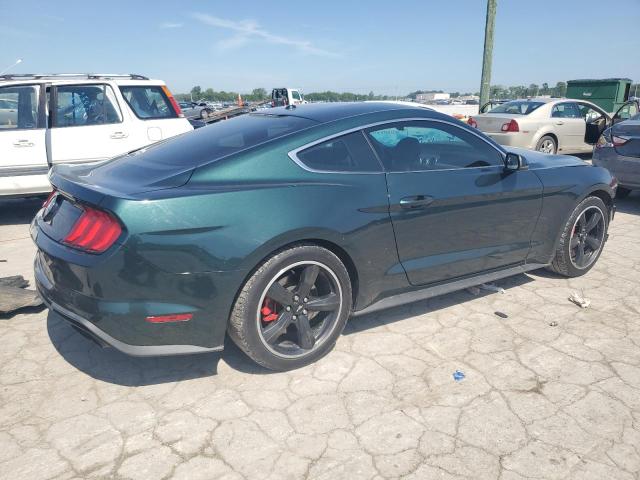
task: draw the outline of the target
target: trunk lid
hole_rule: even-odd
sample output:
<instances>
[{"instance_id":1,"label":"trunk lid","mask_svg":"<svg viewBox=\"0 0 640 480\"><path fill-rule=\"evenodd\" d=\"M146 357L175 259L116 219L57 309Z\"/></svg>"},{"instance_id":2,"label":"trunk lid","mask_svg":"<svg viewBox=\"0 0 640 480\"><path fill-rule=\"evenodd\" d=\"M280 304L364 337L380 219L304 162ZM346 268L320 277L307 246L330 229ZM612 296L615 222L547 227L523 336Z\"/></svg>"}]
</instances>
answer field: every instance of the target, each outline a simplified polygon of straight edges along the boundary
<instances>
[{"instance_id":1,"label":"trunk lid","mask_svg":"<svg viewBox=\"0 0 640 480\"><path fill-rule=\"evenodd\" d=\"M622 145L614 146L615 149L618 154L629 157L636 157L640 158L640 120L628 120L614 125L611 131L613 136L621 137L629 140Z\"/></svg>"},{"instance_id":2,"label":"trunk lid","mask_svg":"<svg viewBox=\"0 0 640 480\"><path fill-rule=\"evenodd\" d=\"M477 128L483 132L490 133L497 133L502 132L502 127L505 123L509 123L513 119L517 120L523 115L507 114L495 114L488 113L472 117L477 123Z\"/></svg>"}]
</instances>

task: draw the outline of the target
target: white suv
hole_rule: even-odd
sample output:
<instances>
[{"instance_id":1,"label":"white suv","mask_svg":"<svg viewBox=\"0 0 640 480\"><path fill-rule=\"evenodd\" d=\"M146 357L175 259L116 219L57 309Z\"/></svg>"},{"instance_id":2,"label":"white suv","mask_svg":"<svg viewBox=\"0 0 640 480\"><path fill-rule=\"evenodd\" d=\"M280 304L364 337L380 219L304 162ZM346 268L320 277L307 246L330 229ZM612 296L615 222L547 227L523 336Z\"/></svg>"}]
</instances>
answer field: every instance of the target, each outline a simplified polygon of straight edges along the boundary
<instances>
[{"instance_id":1,"label":"white suv","mask_svg":"<svg viewBox=\"0 0 640 480\"><path fill-rule=\"evenodd\" d=\"M0 196L20 196L47 193L51 188L47 178L48 169L53 165L61 163L93 162L111 158L193 129L164 83L138 75L59 74L55 75L0 75Z\"/></svg>"}]
</instances>

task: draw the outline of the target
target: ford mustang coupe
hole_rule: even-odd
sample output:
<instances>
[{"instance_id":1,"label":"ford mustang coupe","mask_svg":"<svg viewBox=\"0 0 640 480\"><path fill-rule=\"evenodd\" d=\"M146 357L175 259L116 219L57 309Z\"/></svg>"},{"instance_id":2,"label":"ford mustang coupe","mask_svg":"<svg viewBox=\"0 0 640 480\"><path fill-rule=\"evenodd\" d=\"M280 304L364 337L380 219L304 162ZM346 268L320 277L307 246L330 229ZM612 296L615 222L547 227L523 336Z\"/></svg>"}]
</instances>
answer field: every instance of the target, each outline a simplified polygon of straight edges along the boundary
<instances>
[{"instance_id":1,"label":"ford mustang coupe","mask_svg":"<svg viewBox=\"0 0 640 480\"><path fill-rule=\"evenodd\" d=\"M350 316L421 299L543 267L572 278L590 271L601 253L614 212L615 179L604 168L592 167L577 158L504 148L477 130L448 116L426 109L388 103L361 103L306 105L276 108L225 121L128 154L94 166L57 166L49 176L55 190L33 220L31 234L38 247L35 268L36 286L51 311L100 342L132 355L174 355L222 350L226 332L249 357L267 368L286 371L317 360L332 348Z\"/></svg>"}]
</instances>

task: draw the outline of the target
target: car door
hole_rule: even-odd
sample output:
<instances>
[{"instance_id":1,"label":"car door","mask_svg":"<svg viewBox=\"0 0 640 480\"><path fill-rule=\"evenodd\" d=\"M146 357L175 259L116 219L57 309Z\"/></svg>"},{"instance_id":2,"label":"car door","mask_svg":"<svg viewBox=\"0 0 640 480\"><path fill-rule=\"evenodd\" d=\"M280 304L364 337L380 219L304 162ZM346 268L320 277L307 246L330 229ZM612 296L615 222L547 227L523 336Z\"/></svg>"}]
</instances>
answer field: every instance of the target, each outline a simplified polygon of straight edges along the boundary
<instances>
[{"instance_id":1,"label":"car door","mask_svg":"<svg viewBox=\"0 0 640 480\"><path fill-rule=\"evenodd\" d=\"M416 285L430 284L485 271L524 263L530 247L530 239L541 209L542 199L542 185L535 173L525 170L505 172L503 153L493 144L479 135L452 123L432 120L413 120L373 127L367 130L367 135L386 168L391 217L399 256L410 283Z\"/></svg>"},{"instance_id":2,"label":"car door","mask_svg":"<svg viewBox=\"0 0 640 480\"><path fill-rule=\"evenodd\" d=\"M599 108L592 104L584 102L579 102L577 103L581 116L585 120L586 126L586 131L583 144L583 148L587 151L593 150L593 145L597 142L600 136L609 125L610 125L611 119L608 114Z\"/></svg>"},{"instance_id":3,"label":"car door","mask_svg":"<svg viewBox=\"0 0 640 480\"><path fill-rule=\"evenodd\" d=\"M0 177L46 174L48 169L45 138L46 123L44 87L40 85L21 84L0 87Z\"/></svg>"},{"instance_id":4,"label":"car door","mask_svg":"<svg viewBox=\"0 0 640 480\"><path fill-rule=\"evenodd\" d=\"M629 119L639 113L639 106L637 100L630 100L632 101L625 102L615 113L612 118L612 122L613 124L621 122Z\"/></svg>"},{"instance_id":5,"label":"car door","mask_svg":"<svg viewBox=\"0 0 640 480\"><path fill-rule=\"evenodd\" d=\"M52 122L50 136L52 163L71 163L97 161L107 159L130 151L129 132L110 84L95 84L73 84L52 86L51 107L50 107Z\"/></svg>"},{"instance_id":6,"label":"car door","mask_svg":"<svg viewBox=\"0 0 640 480\"><path fill-rule=\"evenodd\" d=\"M559 152L567 151L572 152L585 150L584 146L584 142L586 131L586 123L584 119L581 115L578 107L575 102L562 102L553 106L551 114L553 127L555 133L558 138L558 148Z\"/></svg>"}]
</instances>

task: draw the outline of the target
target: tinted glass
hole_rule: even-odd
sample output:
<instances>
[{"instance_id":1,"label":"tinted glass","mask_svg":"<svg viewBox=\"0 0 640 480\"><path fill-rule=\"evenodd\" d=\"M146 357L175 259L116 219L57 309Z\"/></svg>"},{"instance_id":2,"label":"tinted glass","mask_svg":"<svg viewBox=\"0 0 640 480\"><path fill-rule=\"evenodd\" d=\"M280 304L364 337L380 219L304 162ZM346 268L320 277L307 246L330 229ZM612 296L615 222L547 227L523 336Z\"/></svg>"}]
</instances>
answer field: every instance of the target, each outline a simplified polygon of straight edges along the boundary
<instances>
[{"instance_id":1,"label":"tinted glass","mask_svg":"<svg viewBox=\"0 0 640 480\"><path fill-rule=\"evenodd\" d=\"M450 124L423 121L425 122L404 122L371 129L368 132L374 146L388 171L414 171L499 166L504 166L503 156L494 147L475 135L459 127Z\"/></svg>"},{"instance_id":2,"label":"tinted glass","mask_svg":"<svg viewBox=\"0 0 640 480\"><path fill-rule=\"evenodd\" d=\"M314 146L302 151L297 154L298 159L308 167L315 170L345 172L373 172L382 171L381 167L369 145L362 133L360 131L335 138Z\"/></svg>"},{"instance_id":3,"label":"tinted glass","mask_svg":"<svg viewBox=\"0 0 640 480\"><path fill-rule=\"evenodd\" d=\"M123 167L129 167L138 174L145 175L145 171L157 170L176 171L199 166L262 143L314 125L314 121L297 117L247 114L242 116L213 124L148 147L115 159L100 169L105 171L111 169L116 171Z\"/></svg>"},{"instance_id":4,"label":"tinted glass","mask_svg":"<svg viewBox=\"0 0 640 480\"><path fill-rule=\"evenodd\" d=\"M110 87L103 85L76 85L74 86L62 86L57 88L57 98L55 108L55 127L80 126L98 125L118 123L122 121L113 92Z\"/></svg>"},{"instance_id":5,"label":"tinted glass","mask_svg":"<svg viewBox=\"0 0 640 480\"><path fill-rule=\"evenodd\" d=\"M544 104L543 102L525 101L512 101L497 106L491 109L489 113L503 113L512 114L525 115L529 114L537 109Z\"/></svg>"},{"instance_id":6,"label":"tinted glass","mask_svg":"<svg viewBox=\"0 0 640 480\"><path fill-rule=\"evenodd\" d=\"M552 118L582 118L580 111L576 103L562 103L554 106L552 110Z\"/></svg>"},{"instance_id":7,"label":"tinted glass","mask_svg":"<svg viewBox=\"0 0 640 480\"><path fill-rule=\"evenodd\" d=\"M37 128L38 111L38 94L39 90L37 86L14 86L0 88L0 129L33 129Z\"/></svg>"},{"instance_id":8,"label":"tinted glass","mask_svg":"<svg viewBox=\"0 0 640 480\"><path fill-rule=\"evenodd\" d=\"M599 119L603 118L603 114L599 111L586 104L579 103L578 106L581 118L584 118L587 123L591 123L599 120Z\"/></svg>"},{"instance_id":9,"label":"tinted glass","mask_svg":"<svg viewBox=\"0 0 640 480\"><path fill-rule=\"evenodd\" d=\"M145 119L153 119L176 118L177 114L170 104L168 99L160 86L121 86L120 89L123 96L138 118Z\"/></svg>"}]
</instances>

